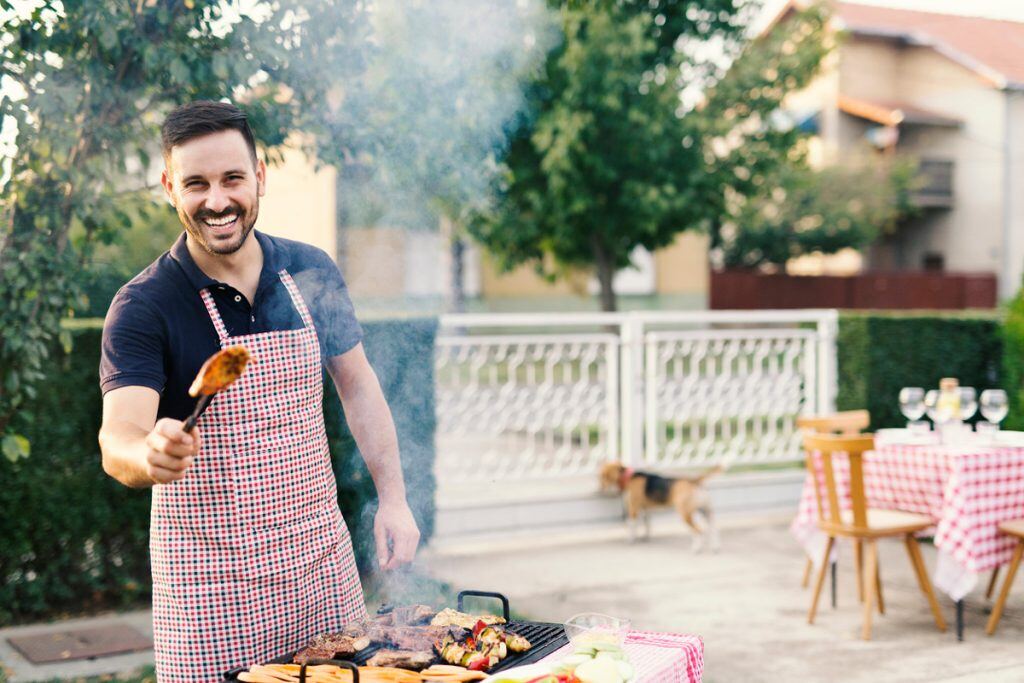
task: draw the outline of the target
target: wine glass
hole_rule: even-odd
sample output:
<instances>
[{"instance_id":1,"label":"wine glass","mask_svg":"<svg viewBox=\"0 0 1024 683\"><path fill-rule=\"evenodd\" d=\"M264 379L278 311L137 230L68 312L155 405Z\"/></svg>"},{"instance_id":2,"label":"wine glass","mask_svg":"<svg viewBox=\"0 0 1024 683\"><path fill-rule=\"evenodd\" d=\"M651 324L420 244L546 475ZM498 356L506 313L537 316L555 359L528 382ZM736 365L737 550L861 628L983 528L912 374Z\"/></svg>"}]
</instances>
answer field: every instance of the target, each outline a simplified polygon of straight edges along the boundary
<instances>
[{"instance_id":1,"label":"wine glass","mask_svg":"<svg viewBox=\"0 0 1024 683\"><path fill-rule=\"evenodd\" d=\"M981 412L987 421L998 425L1008 415L1008 397L1005 391L1000 389L990 389L982 392L980 399Z\"/></svg>"},{"instance_id":2,"label":"wine glass","mask_svg":"<svg viewBox=\"0 0 1024 683\"><path fill-rule=\"evenodd\" d=\"M939 424L940 420L938 405L939 391L934 389L933 389L926 392L924 401L927 415L935 424Z\"/></svg>"},{"instance_id":3,"label":"wine glass","mask_svg":"<svg viewBox=\"0 0 1024 683\"><path fill-rule=\"evenodd\" d=\"M904 387L899 393L900 410L907 419L908 423L907 427L911 432L916 433L924 428L923 432L928 430L927 423L922 423L921 419L925 414L926 410L925 399L925 393L923 389L919 387Z\"/></svg>"},{"instance_id":4,"label":"wine glass","mask_svg":"<svg viewBox=\"0 0 1024 683\"><path fill-rule=\"evenodd\" d=\"M963 421L969 420L978 411L978 402L976 390L972 387L961 387L958 389L960 398L960 411L959 418Z\"/></svg>"}]
</instances>

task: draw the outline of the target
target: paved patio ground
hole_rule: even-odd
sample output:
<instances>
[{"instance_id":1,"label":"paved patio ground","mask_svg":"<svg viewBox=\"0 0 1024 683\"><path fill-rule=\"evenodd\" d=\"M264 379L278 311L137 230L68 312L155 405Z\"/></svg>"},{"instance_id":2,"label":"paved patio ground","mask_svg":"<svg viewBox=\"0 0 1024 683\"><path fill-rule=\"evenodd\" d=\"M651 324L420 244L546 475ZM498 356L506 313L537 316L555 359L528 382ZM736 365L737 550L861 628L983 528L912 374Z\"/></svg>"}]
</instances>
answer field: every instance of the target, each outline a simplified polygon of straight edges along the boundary
<instances>
[{"instance_id":1,"label":"paved patio ground","mask_svg":"<svg viewBox=\"0 0 1024 683\"><path fill-rule=\"evenodd\" d=\"M1024 582L1019 578L996 636L983 635L989 609L981 585L965 600L965 643L955 641L953 602L940 593L940 603L951 629L938 633L901 542L884 541L879 548L887 615L874 618L873 641L859 640L861 621L849 551L844 555L839 574L839 607L833 611L825 592L815 625L805 623L810 591L799 588L804 558L781 517L758 520L732 520L722 531L722 550L716 554L693 554L689 540L672 518L656 518L651 541L629 544L621 528L549 534L542 538L450 544L429 549L422 558L430 573L455 587L498 590L507 593L514 609L534 619L557 622L584 610L630 617L637 628L698 634L704 638L706 654L705 682L711 683L798 681L888 682L981 681L996 683L1024 681ZM935 552L928 544L922 546L930 573L934 568Z\"/></svg>"}]
</instances>

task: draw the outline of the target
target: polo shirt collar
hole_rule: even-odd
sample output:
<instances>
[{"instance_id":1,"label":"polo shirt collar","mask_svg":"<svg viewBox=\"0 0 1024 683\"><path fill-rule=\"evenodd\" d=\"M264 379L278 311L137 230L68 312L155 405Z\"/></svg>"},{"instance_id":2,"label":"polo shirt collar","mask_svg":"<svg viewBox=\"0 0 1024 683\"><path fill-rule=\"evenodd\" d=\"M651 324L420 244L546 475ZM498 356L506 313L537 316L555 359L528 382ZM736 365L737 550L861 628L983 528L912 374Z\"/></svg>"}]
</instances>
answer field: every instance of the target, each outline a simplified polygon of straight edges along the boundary
<instances>
[{"instance_id":1,"label":"polo shirt collar","mask_svg":"<svg viewBox=\"0 0 1024 683\"><path fill-rule=\"evenodd\" d=\"M184 230L169 251L171 257L178 263L187 279L197 291L223 284L209 276L196 264L187 247L187 233ZM258 241L262 249L264 260L260 278L261 283L272 278L276 278L276 274L290 265L287 249L275 243L274 239L254 229L252 234Z\"/></svg>"}]
</instances>

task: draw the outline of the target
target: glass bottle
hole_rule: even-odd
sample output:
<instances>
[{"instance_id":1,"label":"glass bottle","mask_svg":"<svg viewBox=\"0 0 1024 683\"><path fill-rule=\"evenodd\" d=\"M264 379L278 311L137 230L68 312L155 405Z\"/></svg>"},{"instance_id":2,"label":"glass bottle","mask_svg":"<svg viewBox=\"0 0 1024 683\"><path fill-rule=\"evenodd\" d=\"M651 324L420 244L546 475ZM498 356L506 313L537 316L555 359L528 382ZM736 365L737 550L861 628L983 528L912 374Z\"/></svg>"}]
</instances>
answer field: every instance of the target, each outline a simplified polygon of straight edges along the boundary
<instances>
[{"instance_id":1,"label":"glass bottle","mask_svg":"<svg viewBox=\"0 0 1024 683\"><path fill-rule=\"evenodd\" d=\"M960 404L961 400L958 380L954 378L944 378L940 380L940 388L936 406L936 411L939 422L944 424L960 420Z\"/></svg>"}]
</instances>

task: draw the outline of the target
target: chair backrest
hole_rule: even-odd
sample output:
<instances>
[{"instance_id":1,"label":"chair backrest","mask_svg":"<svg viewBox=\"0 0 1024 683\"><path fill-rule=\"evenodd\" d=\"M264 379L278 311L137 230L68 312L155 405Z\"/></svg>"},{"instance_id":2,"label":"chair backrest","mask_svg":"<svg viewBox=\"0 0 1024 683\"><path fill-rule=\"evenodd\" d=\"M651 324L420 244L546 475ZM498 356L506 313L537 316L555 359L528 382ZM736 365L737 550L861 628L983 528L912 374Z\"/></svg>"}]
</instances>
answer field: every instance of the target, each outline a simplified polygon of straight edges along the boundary
<instances>
[{"instance_id":1,"label":"chair backrest","mask_svg":"<svg viewBox=\"0 0 1024 683\"><path fill-rule=\"evenodd\" d=\"M807 457L807 466L813 482L818 507L819 519L824 520L826 516L824 511L814 458L814 453L820 453L828 500L828 521L837 524L841 523L839 495L837 489L833 459L834 453L846 453L849 465L849 489L854 527L867 528L866 509L866 499L864 490L862 454L874 448L874 436L870 434L847 435L813 434L806 434L803 442Z\"/></svg>"},{"instance_id":2,"label":"chair backrest","mask_svg":"<svg viewBox=\"0 0 1024 683\"><path fill-rule=\"evenodd\" d=\"M870 421L869 410L850 410L825 415L809 416L799 416L796 420L796 425L800 430L823 433L839 433L847 435L857 434L868 428Z\"/></svg>"}]
</instances>

